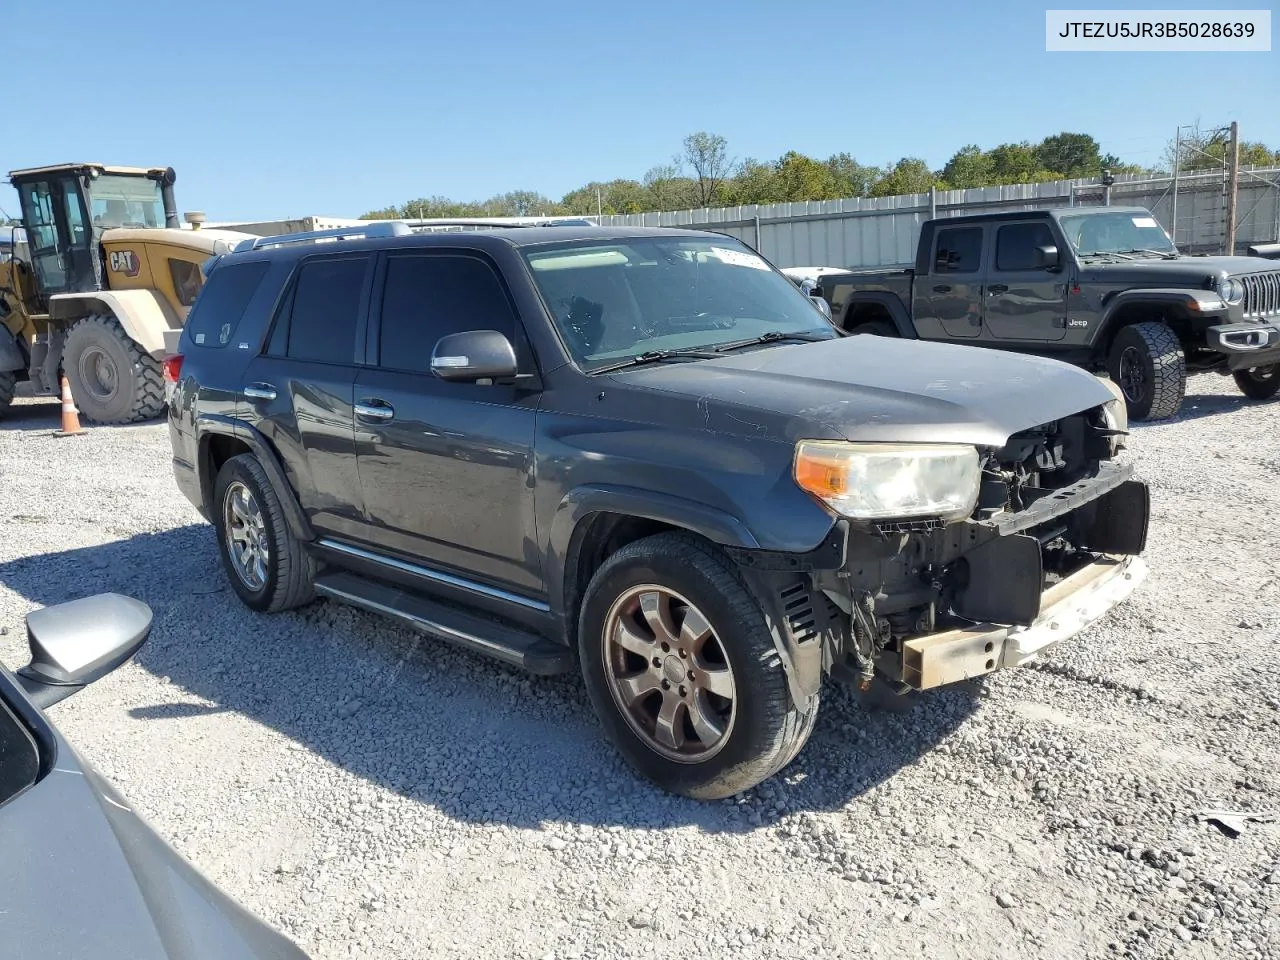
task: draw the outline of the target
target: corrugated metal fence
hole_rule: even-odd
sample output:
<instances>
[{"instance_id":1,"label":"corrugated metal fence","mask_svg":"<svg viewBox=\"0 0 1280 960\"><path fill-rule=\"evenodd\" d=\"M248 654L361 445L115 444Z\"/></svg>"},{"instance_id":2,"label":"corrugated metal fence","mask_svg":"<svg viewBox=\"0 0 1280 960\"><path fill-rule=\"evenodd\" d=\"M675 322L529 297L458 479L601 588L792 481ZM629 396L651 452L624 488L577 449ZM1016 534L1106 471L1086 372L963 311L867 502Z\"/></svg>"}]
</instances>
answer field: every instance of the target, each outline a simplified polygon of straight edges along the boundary
<instances>
[{"instance_id":1,"label":"corrugated metal fence","mask_svg":"<svg viewBox=\"0 0 1280 960\"><path fill-rule=\"evenodd\" d=\"M886 197L785 203L600 217L604 225L695 227L731 234L748 243L780 267L805 266L868 267L906 265L913 262L920 224L932 217L1103 203L1104 187L1095 179L991 187ZM1111 204L1144 206L1151 210L1185 253L1220 253L1225 233L1225 181L1221 170L1173 178L1118 177L1111 191ZM1238 196L1237 252L1242 252L1248 244L1280 240L1280 169L1259 169L1241 172Z\"/></svg>"}]
</instances>

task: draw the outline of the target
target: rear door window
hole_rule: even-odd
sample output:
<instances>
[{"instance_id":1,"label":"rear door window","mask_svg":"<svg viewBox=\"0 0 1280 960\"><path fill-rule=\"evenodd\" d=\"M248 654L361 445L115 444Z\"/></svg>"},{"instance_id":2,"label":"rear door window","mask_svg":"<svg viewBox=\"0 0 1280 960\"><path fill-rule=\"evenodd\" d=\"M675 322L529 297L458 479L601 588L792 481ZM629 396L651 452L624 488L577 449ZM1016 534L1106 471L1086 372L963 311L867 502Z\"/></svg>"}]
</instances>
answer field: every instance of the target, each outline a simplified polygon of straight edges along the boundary
<instances>
[{"instance_id":1,"label":"rear door window","mask_svg":"<svg viewBox=\"0 0 1280 960\"><path fill-rule=\"evenodd\" d=\"M964 227L938 230L934 260L934 271L940 273L978 273L981 267L983 227Z\"/></svg>"},{"instance_id":2,"label":"rear door window","mask_svg":"<svg viewBox=\"0 0 1280 960\"><path fill-rule=\"evenodd\" d=\"M218 348L226 346L234 334L249 302L261 283L269 267L267 260L235 264L226 264L214 269L207 282L196 298L186 325L186 334L189 341L197 346Z\"/></svg>"},{"instance_id":3,"label":"rear door window","mask_svg":"<svg viewBox=\"0 0 1280 960\"><path fill-rule=\"evenodd\" d=\"M461 255L393 256L388 260L382 300L379 341L379 365L384 368L423 373L430 373L430 358L439 339L449 334L473 330L497 330L516 343L516 318L500 279L487 263L474 257Z\"/></svg>"},{"instance_id":4,"label":"rear door window","mask_svg":"<svg viewBox=\"0 0 1280 960\"><path fill-rule=\"evenodd\" d=\"M366 256L307 260L299 269L287 311L281 319L288 329L273 331L272 347L284 346L285 355L293 359L315 362L342 364L354 364L361 303L370 259Z\"/></svg>"}]
</instances>

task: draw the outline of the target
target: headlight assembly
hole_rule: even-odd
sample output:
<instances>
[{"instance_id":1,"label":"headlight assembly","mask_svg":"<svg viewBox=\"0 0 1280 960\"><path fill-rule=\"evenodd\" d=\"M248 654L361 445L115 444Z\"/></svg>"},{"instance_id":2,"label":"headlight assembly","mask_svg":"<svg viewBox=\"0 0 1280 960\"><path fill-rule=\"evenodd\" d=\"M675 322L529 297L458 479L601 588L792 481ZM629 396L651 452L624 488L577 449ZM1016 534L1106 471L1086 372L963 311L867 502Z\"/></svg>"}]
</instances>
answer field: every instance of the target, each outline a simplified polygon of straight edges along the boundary
<instances>
[{"instance_id":1,"label":"headlight assembly","mask_svg":"<svg viewBox=\"0 0 1280 960\"><path fill-rule=\"evenodd\" d=\"M852 519L868 520L928 517L954 521L969 515L976 505L981 479L980 459L975 447L950 444L859 444L840 441L801 441L796 447L794 477L797 484L839 514Z\"/></svg>"},{"instance_id":2,"label":"headlight assembly","mask_svg":"<svg viewBox=\"0 0 1280 960\"><path fill-rule=\"evenodd\" d=\"M1245 291L1243 282L1237 279L1231 278L1226 278L1221 281L1219 285L1219 294L1228 304L1237 304L1243 299Z\"/></svg>"}]
</instances>

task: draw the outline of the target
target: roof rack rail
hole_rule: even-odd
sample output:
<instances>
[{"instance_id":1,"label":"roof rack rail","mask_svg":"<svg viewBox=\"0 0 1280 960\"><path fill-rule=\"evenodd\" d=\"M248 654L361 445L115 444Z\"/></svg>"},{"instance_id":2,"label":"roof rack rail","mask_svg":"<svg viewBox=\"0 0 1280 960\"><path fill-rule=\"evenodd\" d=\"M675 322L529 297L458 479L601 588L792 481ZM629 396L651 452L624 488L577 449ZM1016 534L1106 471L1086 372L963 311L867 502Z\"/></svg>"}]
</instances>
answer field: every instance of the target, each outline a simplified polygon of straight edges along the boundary
<instances>
[{"instance_id":1,"label":"roof rack rail","mask_svg":"<svg viewBox=\"0 0 1280 960\"><path fill-rule=\"evenodd\" d=\"M372 239L411 235L412 231L403 223L398 221L371 221L366 225L284 235L260 237L242 241L235 246L235 253L260 249L267 247L332 239Z\"/></svg>"},{"instance_id":2,"label":"roof rack rail","mask_svg":"<svg viewBox=\"0 0 1280 960\"><path fill-rule=\"evenodd\" d=\"M563 216L543 217L469 218L438 218L406 219L401 221L409 226L414 233L459 231L467 229L479 230L525 228L553 226L596 226L591 221L583 217Z\"/></svg>"}]
</instances>

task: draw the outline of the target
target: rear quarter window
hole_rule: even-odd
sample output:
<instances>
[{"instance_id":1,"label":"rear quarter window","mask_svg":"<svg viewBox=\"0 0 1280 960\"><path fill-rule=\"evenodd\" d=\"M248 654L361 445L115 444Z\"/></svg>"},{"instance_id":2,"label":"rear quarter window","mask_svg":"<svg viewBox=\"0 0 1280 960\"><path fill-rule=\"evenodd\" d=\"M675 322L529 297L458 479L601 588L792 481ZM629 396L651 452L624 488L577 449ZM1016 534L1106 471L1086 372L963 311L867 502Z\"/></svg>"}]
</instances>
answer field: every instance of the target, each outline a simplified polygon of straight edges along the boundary
<instances>
[{"instance_id":1,"label":"rear quarter window","mask_svg":"<svg viewBox=\"0 0 1280 960\"><path fill-rule=\"evenodd\" d=\"M264 260L245 263L223 265L214 270L197 296L187 321L184 338L187 342L197 347L216 348L225 347L231 340L251 299L267 273L270 263Z\"/></svg>"}]
</instances>

